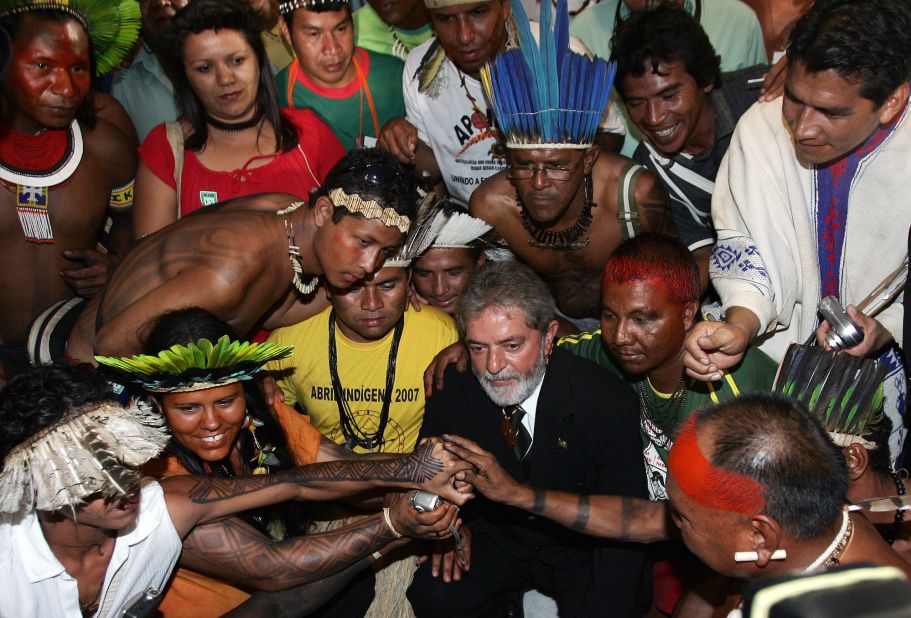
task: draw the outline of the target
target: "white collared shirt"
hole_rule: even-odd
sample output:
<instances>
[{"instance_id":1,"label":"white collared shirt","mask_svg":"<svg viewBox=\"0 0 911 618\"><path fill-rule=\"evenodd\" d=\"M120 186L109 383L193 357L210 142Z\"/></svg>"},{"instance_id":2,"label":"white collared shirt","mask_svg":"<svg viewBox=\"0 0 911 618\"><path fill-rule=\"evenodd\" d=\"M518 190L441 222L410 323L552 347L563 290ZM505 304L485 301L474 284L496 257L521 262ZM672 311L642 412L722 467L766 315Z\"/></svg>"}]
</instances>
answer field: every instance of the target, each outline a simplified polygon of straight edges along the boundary
<instances>
[{"instance_id":1,"label":"white collared shirt","mask_svg":"<svg viewBox=\"0 0 911 618\"><path fill-rule=\"evenodd\" d=\"M49 617L80 618L78 582L67 573L46 542L36 512L32 511L26 514L0 516L0 572L4 573L0 587L0 618L40 618ZM117 536L99 600L99 610L94 616L120 616L136 597L150 587L161 589L165 586L180 554L181 542L168 514L162 488L152 478L145 478L142 483L139 511L136 521ZM107 599L112 579L117 570L123 571L113 598Z\"/></svg>"},{"instance_id":2,"label":"white collared shirt","mask_svg":"<svg viewBox=\"0 0 911 618\"><path fill-rule=\"evenodd\" d=\"M528 431L532 439L529 451L534 444L534 432L536 413L538 401L543 381L543 376L541 380L529 396L529 397L519 404L525 412L521 421L523 425Z\"/></svg>"}]
</instances>

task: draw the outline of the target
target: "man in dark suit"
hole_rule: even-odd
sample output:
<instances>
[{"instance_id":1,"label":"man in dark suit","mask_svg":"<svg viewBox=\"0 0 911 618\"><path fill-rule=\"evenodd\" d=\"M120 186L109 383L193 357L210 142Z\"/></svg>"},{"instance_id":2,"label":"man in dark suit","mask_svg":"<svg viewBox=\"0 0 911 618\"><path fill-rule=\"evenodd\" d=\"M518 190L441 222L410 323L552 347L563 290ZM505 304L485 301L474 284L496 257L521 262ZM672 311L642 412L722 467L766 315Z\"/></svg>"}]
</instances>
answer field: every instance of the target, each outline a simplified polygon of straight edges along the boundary
<instances>
[{"instance_id":1,"label":"man in dark suit","mask_svg":"<svg viewBox=\"0 0 911 618\"><path fill-rule=\"evenodd\" d=\"M470 353L472 373L461 374L451 366L445 377L445 387L428 400L421 437L453 433L470 439L492 453L514 479L541 489L645 497L644 470L638 433L638 404L630 388L599 366L552 346L557 330L553 299L545 283L526 266L513 262L490 263L478 270L460 300L456 321ZM408 595L417 616L501 616L514 591L535 587L555 598L562 616L627 616L635 613L644 553L635 545L598 541L523 512L479 498L462 513L471 534L470 571L454 574L450 584L433 575L440 568L429 561L418 570ZM587 504L580 509L580 517L587 517Z\"/></svg>"}]
</instances>

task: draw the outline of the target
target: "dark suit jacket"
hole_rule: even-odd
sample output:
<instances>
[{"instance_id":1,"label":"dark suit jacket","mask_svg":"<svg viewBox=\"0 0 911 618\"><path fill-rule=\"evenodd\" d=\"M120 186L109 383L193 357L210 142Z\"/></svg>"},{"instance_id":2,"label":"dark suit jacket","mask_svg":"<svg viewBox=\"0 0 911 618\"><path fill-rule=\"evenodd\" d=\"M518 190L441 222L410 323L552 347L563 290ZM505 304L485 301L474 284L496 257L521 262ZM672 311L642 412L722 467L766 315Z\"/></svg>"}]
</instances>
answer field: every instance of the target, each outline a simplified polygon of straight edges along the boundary
<instances>
[{"instance_id":1,"label":"dark suit jacket","mask_svg":"<svg viewBox=\"0 0 911 618\"><path fill-rule=\"evenodd\" d=\"M537 404L533 445L528 455L529 477L525 476L511 448L507 446L501 434L502 410L490 401L471 372L459 374L452 365L445 375L445 389L439 390L427 401L421 437L450 433L469 438L494 455L513 477L536 488L560 490L580 494L605 494L646 497L637 397L629 386L598 365L558 348L551 355ZM516 559L538 559L555 566L574 568L596 568L596 580L608 593L598 601L608 603L609 615L623 616L632 612L645 554L638 545L609 543L580 534L518 510L493 503L479 496L463 509L473 531L490 533L506 556Z\"/></svg>"}]
</instances>

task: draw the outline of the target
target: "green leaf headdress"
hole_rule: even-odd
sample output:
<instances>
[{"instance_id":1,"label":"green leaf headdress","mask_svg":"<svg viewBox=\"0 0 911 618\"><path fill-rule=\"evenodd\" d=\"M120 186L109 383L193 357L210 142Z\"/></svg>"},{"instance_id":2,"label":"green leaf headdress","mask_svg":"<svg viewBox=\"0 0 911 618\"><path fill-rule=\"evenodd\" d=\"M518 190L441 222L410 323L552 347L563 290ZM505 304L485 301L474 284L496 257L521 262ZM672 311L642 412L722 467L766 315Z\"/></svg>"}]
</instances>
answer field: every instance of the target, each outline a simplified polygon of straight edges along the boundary
<instances>
[{"instance_id":1,"label":"green leaf headdress","mask_svg":"<svg viewBox=\"0 0 911 618\"><path fill-rule=\"evenodd\" d=\"M0 18L41 10L57 10L71 14L81 22L90 36L94 49L97 75L102 75L119 66L138 38L141 24L139 5L136 0L0 0Z\"/></svg>"},{"instance_id":2,"label":"green leaf headdress","mask_svg":"<svg viewBox=\"0 0 911 618\"><path fill-rule=\"evenodd\" d=\"M807 407L811 415L817 419L838 446L845 447L857 442L869 450L876 449L876 444L867 439L877 428L883 417L883 383L886 369L879 360L859 358L814 346L792 344L788 349L780 367L774 389L799 401Z\"/></svg>"},{"instance_id":3,"label":"green leaf headdress","mask_svg":"<svg viewBox=\"0 0 911 618\"><path fill-rule=\"evenodd\" d=\"M257 344L232 340L225 334L214 344L205 338L183 345L175 345L155 356L142 354L123 358L95 356L97 362L110 368L124 378L141 386L151 392L167 393L172 392L186 392L206 389L251 379L268 361L290 357L294 346L278 346L269 342Z\"/></svg>"}]
</instances>

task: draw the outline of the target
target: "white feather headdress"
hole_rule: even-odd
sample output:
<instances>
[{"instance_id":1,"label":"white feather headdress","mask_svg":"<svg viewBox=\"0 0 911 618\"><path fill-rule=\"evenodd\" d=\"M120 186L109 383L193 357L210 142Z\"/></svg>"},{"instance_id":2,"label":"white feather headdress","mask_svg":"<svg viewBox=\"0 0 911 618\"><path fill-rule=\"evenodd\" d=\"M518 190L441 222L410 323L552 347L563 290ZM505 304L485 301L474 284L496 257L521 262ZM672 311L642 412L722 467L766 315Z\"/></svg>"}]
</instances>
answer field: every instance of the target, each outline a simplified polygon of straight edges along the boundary
<instances>
[{"instance_id":1,"label":"white feather headdress","mask_svg":"<svg viewBox=\"0 0 911 618\"><path fill-rule=\"evenodd\" d=\"M160 453L169 439L164 428L164 419L145 403L125 407L113 402L104 403L73 411L57 423L44 429L13 449L4 460L0 483L0 513L14 513L35 508L48 511L77 506L90 496L98 494L106 498L125 496L138 488L141 477L139 467Z\"/></svg>"},{"instance_id":2,"label":"white feather headdress","mask_svg":"<svg viewBox=\"0 0 911 618\"><path fill-rule=\"evenodd\" d=\"M446 222L448 216L444 210L445 199L438 198L434 193L430 192L424 196L419 207L410 233L405 240L401 249L397 255L390 258L385 262L383 267L394 267L407 268L415 258L425 251L431 244Z\"/></svg>"},{"instance_id":3,"label":"white feather headdress","mask_svg":"<svg viewBox=\"0 0 911 618\"><path fill-rule=\"evenodd\" d=\"M462 212L456 212L451 215L442 228L431 246L435 248L468 248L473 247L475 242L490 231L492 227L484 221Z\"/></svg>"}]
</instances>

